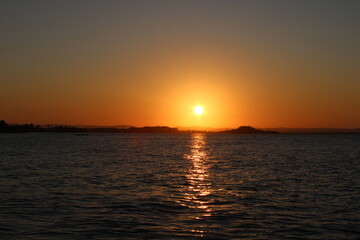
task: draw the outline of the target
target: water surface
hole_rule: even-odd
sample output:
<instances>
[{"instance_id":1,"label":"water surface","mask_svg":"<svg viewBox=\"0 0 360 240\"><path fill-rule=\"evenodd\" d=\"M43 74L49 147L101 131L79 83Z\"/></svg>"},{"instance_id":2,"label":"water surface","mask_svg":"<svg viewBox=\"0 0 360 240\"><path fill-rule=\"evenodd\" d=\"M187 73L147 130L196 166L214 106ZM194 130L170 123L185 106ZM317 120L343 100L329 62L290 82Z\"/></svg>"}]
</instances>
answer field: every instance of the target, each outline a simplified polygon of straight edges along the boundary
<instances>
[{"instance_id":1,"label":"water surface","mask_svg":"<svg viewBox=\"0 0 360 240\"><path fill-rule=\"evenodd\" d=\"M96 134L85 136L78 136L71 134L0 134L0 239L209 239L360 239L360 135L226 135L204 134Z\"/></svg>"}]
</instances>

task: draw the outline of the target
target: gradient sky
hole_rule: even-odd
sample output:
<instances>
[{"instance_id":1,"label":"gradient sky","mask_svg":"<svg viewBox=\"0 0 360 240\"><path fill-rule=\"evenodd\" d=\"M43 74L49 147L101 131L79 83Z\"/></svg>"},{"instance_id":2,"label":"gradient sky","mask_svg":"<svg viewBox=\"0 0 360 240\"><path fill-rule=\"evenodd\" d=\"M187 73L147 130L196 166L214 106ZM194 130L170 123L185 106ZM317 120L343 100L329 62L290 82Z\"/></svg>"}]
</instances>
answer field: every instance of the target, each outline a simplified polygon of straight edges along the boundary
<instances>
[{"instance_id":1,"label":"gradient sky","mask_svg":"<svg viewBox=\"0 0 360 240\"><path fill-rule=\"evenodd\" d=\"M149 125L226 127L245 125L259 127L315 127L360 128L360 1L341 0L305 1L286 0L280 1L225 1L185 1L138 1L134 0L128 1L34 1L0 0L0 119L13 123L108 125L125 124L138 126ZM204 107L205 113L201 116L195 116L191 110L197 103Z\"/></svg>"}]
</instances>

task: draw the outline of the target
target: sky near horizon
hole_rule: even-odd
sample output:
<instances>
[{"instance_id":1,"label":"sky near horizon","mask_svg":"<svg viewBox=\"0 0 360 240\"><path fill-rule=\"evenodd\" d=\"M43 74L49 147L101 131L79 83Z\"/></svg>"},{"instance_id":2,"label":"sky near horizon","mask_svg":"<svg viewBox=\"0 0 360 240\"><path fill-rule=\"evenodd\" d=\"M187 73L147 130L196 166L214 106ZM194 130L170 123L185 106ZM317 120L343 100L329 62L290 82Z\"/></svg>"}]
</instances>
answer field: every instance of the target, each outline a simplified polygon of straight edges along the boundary
<instances>
[{"instance_id":1,"label":"sky near horizon","mask_svg":"<svg viewBox=\"0 0 360 240\"><path fill-rule=\"evenodd\" d=\"M224 127L237 127L241 125L251 125L257 127L311 127L360 128L360 1L321 0L315 1L260 0L238 1L227 0L141 1L91 1L35 1L1 0L0 8L0 118L11 123L106 125L127 124L137 126L150 125ZM197 116L192 112L196 104L204 107L204 114Z\"/></svg>"}]
</instances>

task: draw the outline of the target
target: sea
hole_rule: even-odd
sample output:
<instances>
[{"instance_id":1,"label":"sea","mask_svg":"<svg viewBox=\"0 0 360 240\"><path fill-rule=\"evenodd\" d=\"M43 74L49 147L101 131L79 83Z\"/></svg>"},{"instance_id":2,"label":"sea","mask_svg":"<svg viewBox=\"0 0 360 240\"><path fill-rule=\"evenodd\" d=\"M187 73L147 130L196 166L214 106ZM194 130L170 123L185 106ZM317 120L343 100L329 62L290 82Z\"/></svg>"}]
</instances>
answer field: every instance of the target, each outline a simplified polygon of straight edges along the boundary
<instances>
[{"instance_id":1,"label":"sea","mask_svg":"<svg viewBox=\"0 0 360 240\"><path fill-rule=\"evenodd\" d=\"M360 239L360 134L247 134L231 135L209 134L100 134L78 135L71 133L20 133L16 134L0 134L0 239L240 239Z\"/></svg>"}]
</instances>

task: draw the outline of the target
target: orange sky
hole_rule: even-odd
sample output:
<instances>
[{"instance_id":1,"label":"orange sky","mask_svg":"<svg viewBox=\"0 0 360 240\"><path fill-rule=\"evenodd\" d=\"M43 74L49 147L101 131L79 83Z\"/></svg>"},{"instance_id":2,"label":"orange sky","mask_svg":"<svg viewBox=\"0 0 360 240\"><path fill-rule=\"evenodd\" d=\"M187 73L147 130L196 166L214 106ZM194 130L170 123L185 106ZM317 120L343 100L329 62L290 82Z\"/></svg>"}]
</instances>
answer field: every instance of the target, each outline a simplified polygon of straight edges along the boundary
<instances>
[{"instance_id":1,"label":"orange sky","mask_svg":"<svg viewBox=\"0 0 360 240\"><path fill-rule=\"evenodd\" d=\"M124 124L138 126L150 125L224 127L237 127L241 125L251 125L257 127L315 127L360 128L360 50L358 46L360 17L351 12L354 6L321 3L292 6L284 2L270 5L264 1L259 6L246 1L239 3L228 1L224 6L215 1L203 6L179 2L167 3L159 1L152 4L140 1L136 3L116 3L108 1L104 4L93 2L85 6L81 0L75 7L66 2L56 4L25 4L6 3L0 12L1 27L5 37L0 40L2 52L0 59L0 118L11 123L106 125ZM203 105L205 113L197 117L192 110L197 105Z\"/></svg>"}]
</instances>

